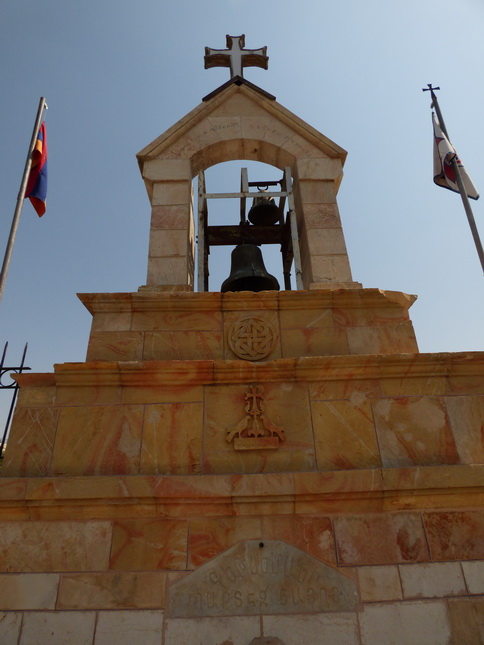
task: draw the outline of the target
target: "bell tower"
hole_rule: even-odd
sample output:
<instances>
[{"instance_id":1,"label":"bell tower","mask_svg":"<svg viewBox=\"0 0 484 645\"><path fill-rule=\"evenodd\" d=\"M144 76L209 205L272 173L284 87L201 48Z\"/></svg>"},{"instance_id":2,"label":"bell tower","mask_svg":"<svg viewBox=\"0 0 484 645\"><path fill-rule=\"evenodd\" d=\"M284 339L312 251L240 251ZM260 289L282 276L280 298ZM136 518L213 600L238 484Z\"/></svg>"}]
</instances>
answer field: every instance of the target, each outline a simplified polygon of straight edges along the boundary
<instances>
[{"instance_id":1,"label":"bell tower","mask_svg":"<svg viewBox=\"0 0 484 645\"><path fill-rule=\"evenodd\" d=\"M245 67L268 65L266 48L246 50L244 36L227 36L226 50L205 49L205 65L230 67L230 79L137 155L151 205L151 221L147 280L136 292L78 294L93 317L85 362L56 364L52 373L16 375L21 388L0 476L0 642L14 645L135 642L165 645L232 643L236 645L291 645L329 642L359 645L394 642L398 645L481 642L484 605L484 441L484 353L420 354L408 312L416 296L364 287L352 278L336 199L346 152L243 77ZM208 191L204 172L216 163L241 161L240 190L221 194L236 205L225 223L214 225L209 204L222 196ZM210 275L210 248L219 245L234 247L231 276ZM276 286L260 260L269 243L280 248L283 280ZM276 181L250 176L245 160L263 162L279 169Z\"/></svg>"},{"instance_id":2,"label":"bell tower","mask_svg":"<svg viewBox=\"0 0 484 645\"><path fill-rule=\"evenodd\" d=\"M279 104L273 96L241 77L242 67L255 64L268 68L265 50L243 50L244 38L227 36L227 50L206 49L205 66L211 67L215 65L230 66L231 76L229 81L203 99L200 105L141 151L138 159L152 207L147 283L148 287L178 290L193 289L196 268L194 222L198 220L199 270L201 283L205 274L206 256L210 244L250 242L281 243L285 275L292 264L294 289L309 289L361 288L360 284L353 282L336 199L346 155L344 150ZM230 229L210 227L208 204L210 200L205 189L204 171L212 165L237 159L263 162L280 169L281 181L268 192L278 200L281 219L274 227L256 231L245 218L245 202L253 198L254 189L246 174L241 176L240 193L230 195L240 201L241 221ZM194 196L191 189L193 177L198 177L198 195Z\"/></svg>"}]
</instances>

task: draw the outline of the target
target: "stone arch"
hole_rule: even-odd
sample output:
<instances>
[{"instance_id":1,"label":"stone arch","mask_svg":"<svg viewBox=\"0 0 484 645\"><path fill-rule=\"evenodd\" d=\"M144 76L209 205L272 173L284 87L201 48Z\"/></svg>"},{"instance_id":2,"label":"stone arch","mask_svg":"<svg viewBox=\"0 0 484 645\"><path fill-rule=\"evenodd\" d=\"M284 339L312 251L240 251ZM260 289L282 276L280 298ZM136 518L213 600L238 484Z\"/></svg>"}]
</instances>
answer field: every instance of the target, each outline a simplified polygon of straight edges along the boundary
<instances>
[{"instance_id":1,"label":"stone arch","mask_svg":"<svg viewBox=\"0 0 484 645\"><path fill-rule=\"evenodd\" d=\"M274 101L245 86L232 85L199 106L138 154L138 158L152 206L147 288L178 290L193 290L195 261L194 198L191 181L197 173L219 163L245 159L265 163L280 169L291 168L302 264L304 289L353 287L360 286L352 280L336 198L342 175L342 166L346 152Z\"/></svg>"},{"instance_id":2,"label":"stone arch","mask_svg":"<svg viewBox=\"0 0 484 645\"><path fill-rule=\"evenodd\" d=\"M270 142L254 139L248 139L238 138L225 141L220 141L209 145L199 150L190 158L190 162L192 177L195 177L200 170L206 170L215 165L229 161L243 160L247 160L265 163L283 170L289 166L294 174L297 163L297 159L294 155Z\"/></svg>"}]
</instances>

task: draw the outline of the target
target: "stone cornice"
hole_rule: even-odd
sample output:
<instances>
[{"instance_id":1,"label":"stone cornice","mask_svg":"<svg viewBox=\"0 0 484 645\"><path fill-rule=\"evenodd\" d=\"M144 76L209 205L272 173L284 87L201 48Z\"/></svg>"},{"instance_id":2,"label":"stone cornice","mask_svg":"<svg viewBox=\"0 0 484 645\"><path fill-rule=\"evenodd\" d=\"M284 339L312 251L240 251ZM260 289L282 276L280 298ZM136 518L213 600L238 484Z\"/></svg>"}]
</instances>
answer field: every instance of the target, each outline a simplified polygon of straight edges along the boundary
<instances>
[{"instance_id":1,"label":"stone cornice","mask_svg":"<svg viewBox=\"0 0 484 645\"><path fill-rule=\"evenodd\" d=\"M337 308L354 309L384 307L409 309L415 301L417 296L395 291L387 291L374 288L368 289L329 289L309 291L268 291L256 293L250 292L230 292L226 293L214 292L195 293L185 292L159 292L145 291L129 293L81 293L77 294L84 306L93 314L99 313L157 311L205 311L217 309L234 311L267 310L318 309Z\"/></svg>"},{"instance_id":2,"label":"stone cornice","mask_svg":"<svg viewBox=\"0 0 484 645\"><path fill-rule=\"evenodd\" d=\"M127 386L154 386L183 384L196 385L248 383L257 382L310 382L373 379L474 376L484 374L484 352L456 353L367 355L354 355L290 358L256 363L239 360L191 361L150 361L65 363L56 365L54 374L25 373L14 377L22 387L38 387L42 386L73 387L100 386L108 387Z\"/></svg>"},{"instance_id":3,"label":"stone cornice","mask_svg":"<svg viewBox=\"0 0 484 645\"><path fill-rule=\"evenodd\" d=\"M471 508L481 505L484 494L484 465L462 466L461 465L303 473L274 473L235 475L161 476L120 476L0 478L0 511L3 519L79 519L79 516L95 518L102 517L108 512L110 517L141 516L154 516L162 510L176 509L177 517L191 514L195 505L208 515L217 514L219 508L231 509L234 515L246 514L245 507L253 511L270 504L276 513L279 505L290 506L295 514L307 512L308 505L318 504L320 512L330 514L351 511L356 513L434 509L439 508Z\"/></svg>"}]
</instances>

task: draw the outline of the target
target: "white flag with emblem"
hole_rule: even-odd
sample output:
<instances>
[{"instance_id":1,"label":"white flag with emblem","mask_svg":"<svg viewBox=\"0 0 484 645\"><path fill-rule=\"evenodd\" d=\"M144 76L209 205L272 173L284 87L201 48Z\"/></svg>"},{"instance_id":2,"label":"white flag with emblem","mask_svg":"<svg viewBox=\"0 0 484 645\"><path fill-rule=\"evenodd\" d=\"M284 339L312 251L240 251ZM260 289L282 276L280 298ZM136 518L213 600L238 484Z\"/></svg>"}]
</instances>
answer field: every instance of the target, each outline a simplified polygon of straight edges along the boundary
<instances>
[{"instance_id":1,"label":"white flag with emblem","mask_svg":"<svg viewBox=\"0 0 484 645\"><path fill-rule=\"evenodd\" d=\"M460 171L461 177L468 197L477 200L479 197L478 191L466 171L455 150L442 130L440 125L434 113L432 114L434 133L434 182L439 186L450 189L455 192L460 192L458 187L452 162L455 157Z\"/></svg>"}]
</instances>

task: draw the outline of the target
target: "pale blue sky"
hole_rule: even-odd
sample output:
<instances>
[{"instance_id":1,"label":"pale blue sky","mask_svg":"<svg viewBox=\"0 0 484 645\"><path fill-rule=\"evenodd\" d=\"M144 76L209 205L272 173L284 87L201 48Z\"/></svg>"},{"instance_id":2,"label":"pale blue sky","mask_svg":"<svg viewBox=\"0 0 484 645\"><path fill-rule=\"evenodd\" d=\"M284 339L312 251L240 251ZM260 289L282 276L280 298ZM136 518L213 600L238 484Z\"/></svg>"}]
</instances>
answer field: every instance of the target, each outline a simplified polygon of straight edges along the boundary
<instances>
[{"instance_id":1,"label":"pale blue sky","mask_svg":"<svg viewBox=\"0 0 484 645\"><path fill-rule=\"evenodd\" d=\"M81 292L136 291L146 280L150 208L134 155L203 100L204 96L228 80L228 69L203 70L204 47L225 48L225 35L246 34L247 48L268 47L269 70L245 69L246 78L276 96L279 102L349 152L338 200L353 274L364 286L415 293L420 297L411 310L421 352L483 350L484 279L459 196L432 185L432 138L429 96L420 90L428 83L441 86L440 102L451 138L479 190L484 193L483 131L481 126L484 103L484 5L481 0L409 0L405 3L388 0L210 0L206 1L124 0L0 0L1 106L0 251L3 256L39 97L44 94L48 100L49 188L47 212L40 221L29 203L25 203L0 314L0 343L10 341L9 363L18 359L24 342L29 341L28 364L36 371L51 371L54 363L84 360L91 317L74 294ZM238 190L238 177L234 186L225 187L226 175L210 172L215 189ZM477 224L484 237L483 198L473 205ZM228 277L224 268L220 268L217 283Z\"/></svg>"}]
</instances>

